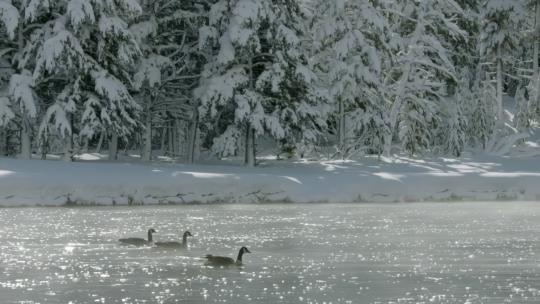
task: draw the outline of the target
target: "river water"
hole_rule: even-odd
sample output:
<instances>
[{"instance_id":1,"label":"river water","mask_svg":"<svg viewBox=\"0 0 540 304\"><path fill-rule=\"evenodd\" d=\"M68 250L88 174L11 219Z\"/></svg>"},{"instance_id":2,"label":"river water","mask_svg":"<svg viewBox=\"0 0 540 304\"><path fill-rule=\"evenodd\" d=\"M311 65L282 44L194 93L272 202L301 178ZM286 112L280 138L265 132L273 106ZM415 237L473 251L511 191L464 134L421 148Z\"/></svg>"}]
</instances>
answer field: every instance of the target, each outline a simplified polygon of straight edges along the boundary
<instances>
[{"instance_id":1,"label":"river water","mask_svg":"<svg viewBox=\"0 0 540 304\"><path fill-rule=\"evenodd\" d=\"M356 204L191 205L187 206L55 208L28 208L0 209L0 303L336 303L540 303L540 203L493 202L489 203ZM120 245L116 239L123 237L145 237L148 228L156 229L155 240L178 240L185 229L194 235L187 250L165 250L148 247L133 247ZM244 266L227 268L206 267L201 257L208 253L236 257L240 246L247 246L252 253L244 255Z\"/></svg>"}]
</instances>

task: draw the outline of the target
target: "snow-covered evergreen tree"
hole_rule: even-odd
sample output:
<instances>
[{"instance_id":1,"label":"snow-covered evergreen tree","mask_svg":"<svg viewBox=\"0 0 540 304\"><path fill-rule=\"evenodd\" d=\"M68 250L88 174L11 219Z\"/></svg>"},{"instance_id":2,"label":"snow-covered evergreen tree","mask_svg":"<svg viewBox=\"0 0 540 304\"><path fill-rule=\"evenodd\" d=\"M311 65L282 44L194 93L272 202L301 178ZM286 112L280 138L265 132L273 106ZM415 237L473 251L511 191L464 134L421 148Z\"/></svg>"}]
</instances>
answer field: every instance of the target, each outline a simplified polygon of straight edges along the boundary
<instances>
[{"instance_id":1,"label":"snow-covered evergreen tree","mask_svg":"<svg viewBox=\"0 0 540 304\"><path fill-rule=\"evenodd\" d=\"M464 105L469 101L466 101L467 95L460 92L455 96L450 97L444 102L443 107L444 114L442 123L443 135L443 142L442 143L444 151L453 155L459 157L463 151L468 141L467 134L468 122L467 117L464 112Z\"/></svg>"},{"instance_id":2,"label":"snow-covered evergreen tree","mask_svg":"<svg viewBox=\"0 0 540 304\"><path fill-rule=\"evenodd\" d=\"M383 135L387 132L385 112L383 99L384 83L382 76L383 56L389 56L384 48L386 38L384 34L388 28L380 7L374 6L371 1L321 1L316 1L315 10L325 14L320 14L315 17L313 28L314 44L318 52L315 57L316 63L329 90L330 100L335 103L335 123L338 142L338 149L342 157L359 150L367 150L371 152L381 153Z\"/></svg>"},{"instance_id":3,"label":"snow-covered evergreen tree","mask_svg":"<svg viewBox=\"0 0 540 304\"><path fill-rule=\"evenodd\" d=\"M12 109L12 104L8 94L7 88L9 80L10 74L5 72L0 74L0 141L5 142L5 129L11 121L15 118L15 114ZM7 66L7 62L1 61L0 59L0 67L3 63ZM5 68L4 69L0 69L0 71L6 71L9 69ZM2 148L6 149L5 148L2 144ZM1 154L5 151L0 151Z\"/></svg>"},{"instance_id":4,"label":"snow-covered evergreen tree","mask_svg":"<svg viewBox=\"0 0 540 304\"><path fill-rule=\"evenodd\" d=\"M529 81L527 88L529 98L529 103L528 120L534 119L538 120L540 116L540 65L539 61L540 57L540 45L539 41L540 35L540 1L536 0L527 0L529 14L530 18L527 18L530 36L526 40L532 42L532 76ZM528 124L530 124L529 120Z\"/></svg>"},{"instance_id":5,"label":"snow-covered evergreen tree","mask_svg":"<svg viewBox=\"0 0 540 304\"><path fill-rule=\"evenodd\" d=\"M15 116L15 115L11 109L10 105L10 101L8 97L4 96L0 97L0 127L5 127Z\"/></svg>"},{"instance_id":6,"label":"snow-covered evergreen tree","mask_svg":"<svg viewBox=\"0 0 540 304\"><path fill-rule=\"evenodd\" d=\"M496 89L490 81L486 80L474 88L477 93L475 94L476 98L476 104L473 109L472 118L470 121L468 135L470 133L473 144L481 147L485 150L493 133L497 118L495 107L493 101L496 97Z\"/></svg>"},{"instance_id":7,"label":"snow-covered evergreen tree","mask_svg":"<svg viewBox=\"0 0 540 304\"><path fill-rule=\"evenodd\" d=\"M515 95L516 103L516 112L514 118L514 124L515 128L519 131L523 131L527 130L530 126L529 119L530 115L529 114L529 103L526 97L526 89L520 85L517 90Z\"/></svg>"},{"instance_id":8,"label":"snow-covered evergreen tree","mask_svg":"<svg viewBox=\"0 0 540 304\"><path fill-rule=\"evenodd\" d=\"M222 0L212 6L210 16L210 26L204 30L208 41L216 43L217 53L213 60L205 67L204 78L196 94L201 102L201 116L206 119L219 120L223 125L223 130L215 130L220 133L214 141L213 150L221 156L236 154L241 146L245 146L245 163L250 166L255 166L255 138L266 133L278 141L314 141L318 133L318 127L324 124L315 100L310 91L310 84L315 78L301 49L300 31L297 22L302 18L296 1L283 0L269 1L241 0L228 1Z\"/></svg>"},{"instance_id":9,"label":"snow-covered evergreen tree","mask_svg":"<svg viewBox=\"0 0 540 304\"><path fill-rule=\"evenodd\" d=\"M505 72L504 67L504 62L519 43L519 34L518 30L519 26L525 19L525 10L524 1L513 1L496 0L492 1L485 1L481 7L482 17L483 25L482 23L481 49L481 53L486 60L490 60L496 68L496 84L497 94L495 99L498 122L503 124L504 120L503 111L504 76Z\"/></svg>"},{"instance_id":10,"label":"snow-covered evergreen tree","mask_svg":"<svg viewBox=\"0 0 540 304\"><path fill-rule=\"evenodd\" d=\"M15 114L13 118L20 131L20 151L19 156L24 159L31 159L32 151L32 139L34 131L34 126L39 110L38 100L34 90L35 83L31 76L31 69L26 68L23 58L27 52L28 46L34 44L33 37L29 32L33 29L29 26L37 27L41 23L35 22L44 12L44 8L49 7L48 1L42 0L26 0L14 1L2 0L0 3L0 26L6 31L8 38L13 43L2 54L4 61L8 66L4 67L10 74L9 86L6 94L10 101L10 111ZM7 105L4 109L8 109Z\"/></svg>"},{"instance_id":11,"label":"snow-covered evergreen tree","mask_svg":"<svg viewBox=\"0 0 540 304\"><path fill-rule=\"evenodd\" d=\"M198 80L199 58L198 42L199 38L199 29L207 19L207 12L203 10L206 6L197 1L172 2L164 1L143 1L144 13L142 18L130 27L131 32L137 37L143 52L143 56L138 65L134 80L135 87L139 92L138 97L143 107L143 113L145 129L143 135L143 160L150 160L152 151L152 131L158 117L172 117L175 122L195 117L192 104L191 91ZM175 149L179 150L179 139L175 137L174 142ZM175 131L169 128L168 133ZM165 125L169 122L161 122Z\"/></svg>"},{"instance_id":12,"label":"snow-covered evergreen tree","mask_svg":"<svg viewBox=\"0 0 540 304\"><path fill-rule=\"evenodd\" d=\"M29 71L23 70L22 74L13 74L9 82L8 95L14 108L20 119L19 123L21 124L21 158L26 159L31 158L31 140L33 119L37 118L38 108L36 95L33 89L34 85L34 82Z\"/></svg>"},{"instance_id":13,"label":"snow-covered evergreen tree","mask_svg":"<svg viewBox=\"0 0 540 304\"><path fill-rule=\"evenodd\" d=\"M48 106L40 127L40 132L45 132L46 136L42 134L39 138L43 140L49 137L52 129L65 138L65 155L68 160L72 158L74 137L90 139L98 132L108 131L114 140L117 136L124 137L134 131L138 124L137 115L139 109L129 91L132 67L140 52L137 43L129 31L127 21L141 13L141 9L137 2L132 0L101 2L91 2L79 0L69 0L63 5L58 3L56 8L59 17L33 32L33 40L38 42L30 47L25 60L26 65L34 66L33 78L38 84L54 89L48 91L48 99L56 101ZM117 156L114 148L111 152L112 159ZM113 139L112 146L116 146Z\"/></svg>"},{"instance_id":14,"label":"snow-covered evergreen tree","mask_svg":"<svg viewBox=\"0 0 540 304\"><path fill-rule=\"evenodd\" d=\"M392 133L385 135L385 154L389 155L391 151L394 128L399 127L398 137L404 149L410 153L419 152L430 147L434 139L433 130L437 130L437 125L440 121L440 103L446 92L448 82L456 82L456 71L448 53L448 40L461 38L465 33L456 23L454 17L462 13L460 6L454 1L433 0L434 1L397 1L391 5L392 11L397 12L400 21L396 30L402 38L399 44L396 61L395 78L392 101L389 116L389 123Z\"/></svg>"}]
</instances>

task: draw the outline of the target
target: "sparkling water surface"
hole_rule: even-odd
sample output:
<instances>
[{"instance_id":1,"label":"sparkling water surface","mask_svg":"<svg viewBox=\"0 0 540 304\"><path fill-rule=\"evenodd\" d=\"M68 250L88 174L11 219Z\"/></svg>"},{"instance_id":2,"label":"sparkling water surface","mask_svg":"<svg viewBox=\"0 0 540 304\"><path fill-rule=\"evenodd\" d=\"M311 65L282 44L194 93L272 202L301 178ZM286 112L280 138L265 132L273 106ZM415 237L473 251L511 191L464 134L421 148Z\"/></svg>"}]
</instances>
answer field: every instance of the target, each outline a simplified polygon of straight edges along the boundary
<instances>
[{"instance_id":1,"label":"sparkling water surface","mask_svg":"<svg viewBox=\"0 0 540 304\"><path fill-rule=\"evenodd\" d=\"M26 208L0 209L0 303L336 303L540 303L540 203L490 203L353 204L192 205L188 206L56 208ZM145 237L149 228L156 228L155 240L179 240L183 231L188 230L194 235L187 250L165 250L148 247L132 247L119 244L117 240L123 237ZM214 268L205 265L201 257L208 253L236 257L240 246L247 246L253 253L244 255L244 267Z\"/></svg>"}]
</instances>

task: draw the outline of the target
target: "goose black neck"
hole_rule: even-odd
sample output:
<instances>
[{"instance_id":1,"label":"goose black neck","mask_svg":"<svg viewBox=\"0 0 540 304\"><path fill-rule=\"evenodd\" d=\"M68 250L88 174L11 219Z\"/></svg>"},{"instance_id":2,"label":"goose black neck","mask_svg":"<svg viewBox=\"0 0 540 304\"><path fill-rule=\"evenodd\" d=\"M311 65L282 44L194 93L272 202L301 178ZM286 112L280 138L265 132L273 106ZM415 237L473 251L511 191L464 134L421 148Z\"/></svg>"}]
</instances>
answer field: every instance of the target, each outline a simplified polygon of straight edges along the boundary
<instances>
[{"instance_id":1,"label":"goose black neck","mask_svg":"<svg viewBox=\"0 0 540 304\"><path fill-rule=\"evenodd\" d=\"M244 253L244 252L241 248L240 250L237 257L237 263L242 262L242 257Z\"/></svg>"},{"instance_id":2,"label":"goose black neck","mask_svg":"<svg viewBox=\"0 0 540 304\"><path fill-rule=\"evenodd\" d=\"M150 231L148 231L148 242L152 242L153 241L152 232Z\"/></svg>"},{"instance_id":3,"label":"goose black neck","mask_svg":"<svg viewBox=\"0 0 540 304\"><path fill-rule=\"evenodd\" d=\"M187 245L187 235L185 234L184 233L182 241L182 245L185 245L183 246Z\"/></svg>"}]
</instances>

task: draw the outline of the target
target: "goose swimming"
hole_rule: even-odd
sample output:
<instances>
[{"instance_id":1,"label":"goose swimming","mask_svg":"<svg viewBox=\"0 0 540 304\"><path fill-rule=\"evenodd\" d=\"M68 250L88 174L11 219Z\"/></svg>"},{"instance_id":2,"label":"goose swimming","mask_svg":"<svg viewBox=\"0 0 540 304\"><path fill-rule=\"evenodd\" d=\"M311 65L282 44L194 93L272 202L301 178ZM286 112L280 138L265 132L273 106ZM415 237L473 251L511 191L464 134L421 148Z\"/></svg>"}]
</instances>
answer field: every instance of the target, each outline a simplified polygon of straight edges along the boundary
<instances>
[{"instance_id":1,"label":"goose swimming","mask_svg":"<svg viewBox=\"0 0 540 304\"><path fill-rule=\"evenodd\" d=\"M209 255L211 254L209 254L204 257L208 260L207 261L204 265L221 266L230 266L235 265L239 266L242 265L242 258L245 252L246 253L252 253L246 247L242 247L239 251L236 261L232 258L228 257Z\"/></svg>"}]
</instances>

